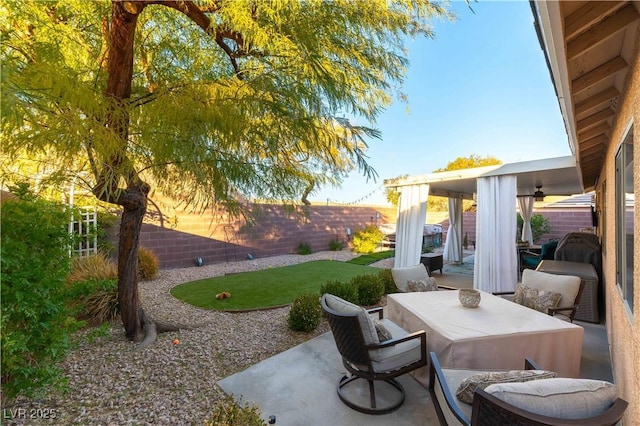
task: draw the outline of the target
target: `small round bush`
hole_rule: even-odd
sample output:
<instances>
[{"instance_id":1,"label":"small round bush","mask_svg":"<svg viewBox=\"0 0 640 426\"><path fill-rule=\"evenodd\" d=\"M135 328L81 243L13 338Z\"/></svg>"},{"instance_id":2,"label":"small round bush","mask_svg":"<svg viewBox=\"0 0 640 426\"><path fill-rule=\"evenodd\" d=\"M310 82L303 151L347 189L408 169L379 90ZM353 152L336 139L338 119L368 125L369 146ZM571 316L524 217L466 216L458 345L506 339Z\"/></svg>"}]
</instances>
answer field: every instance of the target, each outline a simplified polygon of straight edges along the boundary
<instances>
[{"instance_id":1,"label":"small round bush","mask_svg":"<svg viewBox=\"0 0 640 426\"><path fill-rule=\"evenodd\" d=\"M320 286L320 294L328 293L341 298L357 305L359 301L358 288L349 282L338 280L329 280Z\"/></svg>"},{"instance_id":2,"label":"small round bush","mask_svg":"<svg viewBox=\"0 0 640 426\"><path fill-rule=\"evenodd\" d=\"M303 255L308 255L312 253L312 252L311 248L309 244L302 242L304 243L300 243L297 250L298 254Z\"/></svg>"},{"instance_id":3,"label":"small round bush","mask_svg":"<svg viewBox=\"0 0 640 426\"><path fill-rule=\"evenodd\" d=\"M345 245L344 241L340 240L337 238L330 241L329 246L330 251L339 251L343 250Z\"/></svg>"},{"instance_id":4,"label":"small round bush","mask_svg":"<svg viewBox=\"0 0 640 426\"><path fill-rule=\"evenodd\" d=\"M152 280L157 276L158 270L159 261L157 257L154 252L150 249L140 246L138 256L138 273L139 279L144 280Z\"/></svg>"},{"instance_id":5,"label":"small round bush","mask_svg":"<svg viewBox=\"0 0 640 426\"><path fill-rule=\"evenodd\" d=\"M311 332L319 325L322 317L322 309L317 294L308 293L300 296L293 301L289 315L288 320L289 327L294 331Z\"/></svg>"},{"instance_id":6,"label":"small round bush","mask_svg":"<svg viewBox=\"0 0 640 426\"><path fill-rule=\"evenodd\" d=\"M392 276L391 269L381 269L378 275L379 280L383 283L384 287L384 294L397 293L398 289Z\"/></svg>"},{"instance_id":7,"label":"small round bush","mask_svg":"<svg viewBox=\"0 0 640 426\"><path fill-rule=\"evenodd\" d=\"M380 302L384 293L384 285L377 275L360 275L352 278L351 277L350 284L358 290L358 305L369 306L374 305Z\"/></svg>"},{"instance_id":8,"label":"small round bush","mask_svg":"<svg viewBox=\"0 0 640 426\"><path fill-rule=\"evenodd\" d=\"M384 235L376 225L369 225L363 230L358 231L354 233L352 243L355 253L372 253L379 247Z\"/></svg>"},{"instance_id":9,"label":"small round bush","mask_svg":"<svg viewBox=\"0 0 640 426\"><path fill-rule=\"evenodd\" d=\"M82 282L92 280L106 280L117 279L117 267L116 263L109 259L107 255L103 252L99 252L88 256L73 258L72 265L72 269L70 274L67 278L67 282L70 283Z\"/></svg>"}]
</instances>

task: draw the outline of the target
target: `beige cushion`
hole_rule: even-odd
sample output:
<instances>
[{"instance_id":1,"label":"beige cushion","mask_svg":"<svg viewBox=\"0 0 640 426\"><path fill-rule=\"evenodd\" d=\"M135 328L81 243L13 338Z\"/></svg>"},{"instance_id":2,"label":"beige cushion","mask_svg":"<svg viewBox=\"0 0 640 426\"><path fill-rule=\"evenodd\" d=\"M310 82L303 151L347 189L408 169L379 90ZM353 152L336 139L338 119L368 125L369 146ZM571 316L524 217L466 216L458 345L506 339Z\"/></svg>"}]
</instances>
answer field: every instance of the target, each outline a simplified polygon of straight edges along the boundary
<instances>
[{"instance_id":1,"label":"beige cushion","mask_svg":"<svg viewBox=\"0 0 640 426\"><path fill-rule=\"evenodd\" d=\"M512 405L530 412L562 419L581 419L596 416L607 410L617 398L618 392L616 386L611 383L599 380L564 378L552 378L544 380L540 380L524 383L503 383L490 385L484 391Z\"/></svg>"},{"instance_id":2,"label":"beige cushion","mask_svg":"<svg viewBox=\"0 0 640 426\"><path fill-rule=\"evenodd\" d=\"M436 279L432 277L427 277L429 278L418 280L411 280L407 281L407 286L408 292L419 292L432 291L436 291L437 289Z\"/></svg>"},{"instance_id":3,"label":"beige cushion","mask_svg":"<svg viewBox=\"0 0 640 426\"><path fill-rule=\"evenodd\" d=\"M378 335L376 331L374 320L367 312L364 308L347 301L334 295L327 294L325 299L327 306L338 313L347 314L356 314L358 318L363 334L364 339L366 344L379 343Z\"/></svg>"},{"instance_id":4,"label":"beige cushion","mask_svg":"<svg viewBox=\"0 0 640 426\"><path fill-rule=\"evenodd\" d=\"M555 292L561 294L561 298L557 307L569 307L574 305L580 286L581 280L578 276L564 275L557 275L529 269L525 269L522 274L522 284L540 290Z\"/></svg>"},{"instance_id":5,"label":"beige cushion","mask_svg":"<svg viewBox=\"0 0 640 426\"><path fill-rule=\"evenodd\" d=\"M412 280L415 281L422 280L426 280L429 276L426 267L421 263L415 266L395 268L391 268L392 276L397 288L402 292L408 292L408 281Z\"/></svg>"},{"instance_id":6,"label":"beige cushion","mask_svg":"<svg viewBox=\"0 0 640 426\"><path fill-rule=\"evenodd\" d=\"M456 397L462 401L471 404L473 400L473 394L477 388L484 389L493 384L509 382L523 382L532 380L553 378L557 376L557 373L544 370L511 370L509 371L501 371L477 373L468 377L461 382L456 392Z\"/></svg>"},{"instance_id":7,"label":"beige cushion","mask_svg":"<svg viewBox=\"0 0 640 426\"><path fill-rule=\"evenodd\" d=\"M548 291L540 290L521 285L522 300L522 304L527 307L531 308L544 313L548 313L548 309L557 307L562 296L560 293Z\"/></svg>"}]
</instances>

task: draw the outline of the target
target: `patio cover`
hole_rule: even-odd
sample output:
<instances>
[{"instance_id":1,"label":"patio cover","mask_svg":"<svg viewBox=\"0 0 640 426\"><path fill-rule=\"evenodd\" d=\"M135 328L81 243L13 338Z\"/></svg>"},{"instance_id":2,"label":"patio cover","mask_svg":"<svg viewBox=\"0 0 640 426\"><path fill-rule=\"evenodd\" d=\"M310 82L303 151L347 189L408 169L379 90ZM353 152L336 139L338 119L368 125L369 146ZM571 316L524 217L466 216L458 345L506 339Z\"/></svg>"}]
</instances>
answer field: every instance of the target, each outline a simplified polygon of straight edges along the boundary
<instances>
[{"instance_id":1,"label":"patio cover","mask_svg":"<svg viewBox=\"0 0 640 426\"><path fill-rule=\"evenodd\" d=\"M580 175L573 156L559 157L475 168L419 175L385 181L385 186L403 191L405 187L415 187L427 185L430 195L472 200L477 192L477 179L501 176L516 176L515 196L530 196L535 192L536 186L540 186L545 195L569 195L580 194L584 192ZM402 235L398 234L396 241L396 254L414 252L415 242L410 234ZM476 223L476 230L489 225L480 223L480 216L485 221L495 221L495 217L482 213L483 206L490 206L497 201L493 199L480 201L478 193L478 219ZM425 217L417 203L413 208L405 206L398 211L398 224L403 214L414 214L417 221L424 221ZM488 250L479 249L482 241L478 239L475 263L486 265L490 263ZM505 272L507 277L517 274L515 262L503 262L510 264L505 267L513 269ZM420 260L413 255L404 259L402 263L415 264ZM511 202L514 220L515 220L516 202L515 198ZM462 235L457 235L459 247L462 245ZM515 228L514 231L513 251L515 256ZM495 274L494 266L486 274ZM427 202L423 197L420 202Z\"/></svg>"}]
</instances>

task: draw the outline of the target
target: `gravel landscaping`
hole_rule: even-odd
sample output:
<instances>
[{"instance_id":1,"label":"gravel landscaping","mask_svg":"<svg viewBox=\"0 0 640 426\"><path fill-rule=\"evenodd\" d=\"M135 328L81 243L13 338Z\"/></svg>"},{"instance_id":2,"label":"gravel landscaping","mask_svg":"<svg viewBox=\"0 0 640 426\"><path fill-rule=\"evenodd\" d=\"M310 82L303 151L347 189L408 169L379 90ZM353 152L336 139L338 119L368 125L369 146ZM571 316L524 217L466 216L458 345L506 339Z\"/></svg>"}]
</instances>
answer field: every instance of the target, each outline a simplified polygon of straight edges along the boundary
<instances>
[{"instance_id":1,"label":"gravel landscaping","mask_svg":"<svg viewBox=\"0 0 640 426\"><path fill-rule=\"evenodd\" d=\"M143 307L152 317L177 323L195 326L192 330L161 334L156 343L141 351L136 351L136 345L125 338L121 323L116 323L101 331L97 329L85 330L76 335L76 345L62 364L70 389L66 395L49 395L43 400L20 399L11 409L16 413L20 409L23 418L7 421L8 409L3 414L3 424L46 424L121 425L125 424L184 425L203 424L224 394L215 383L219 380L329 330L325 321L312 333L292 332L287 325L288 307L244 313L229 313L205 310L188 305L172 297L169 290L174 286L189 281L232 273L269 268L317 260L331 259L346 261L355 255L345 250L340 252L321 252L308 255L289 255L179 269L161 270L157 279L139 284ZM376 265L390 268L389 259ZM173 345L174 339L179 339L179 344Z\"/></svg>"}]
</instances>

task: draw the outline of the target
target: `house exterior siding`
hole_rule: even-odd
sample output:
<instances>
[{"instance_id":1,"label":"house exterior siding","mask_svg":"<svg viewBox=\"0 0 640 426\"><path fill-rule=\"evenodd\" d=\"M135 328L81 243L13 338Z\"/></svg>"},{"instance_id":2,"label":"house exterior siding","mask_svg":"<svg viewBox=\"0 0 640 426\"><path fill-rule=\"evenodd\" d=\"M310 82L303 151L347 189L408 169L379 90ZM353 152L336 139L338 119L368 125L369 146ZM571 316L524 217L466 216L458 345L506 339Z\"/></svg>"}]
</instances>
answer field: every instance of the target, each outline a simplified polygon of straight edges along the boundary
<instances>
[{"instance_id":1,"label":"house exterior siding","mask_svg":"<svg viewBox=\"0 0 640 426\"><path fill-rule=\"evenodd\" d=\"M633 63L628 64L631 68L622 97L619 101L617 119L614 123L610 144L608 148L604 167L599 178L596 193L604 193L605 227L601 236L604 243L603 252L603 270L607 311L606 319L615 383L619 386L622 398L626 399L629 403L624 419L626 424L636 424L640 418L640 241L640 205L637 201L640 197L640 174L638 167L640 159L640 57L638 50L640 43L640 28L636 33L636 50ZM635 166L634 181L635 206L634 239L634 312L630 312L616 283L616 235L615 212L615 155L632 121L634 125L634 162Z\"/></svg>"}]
</instances>

